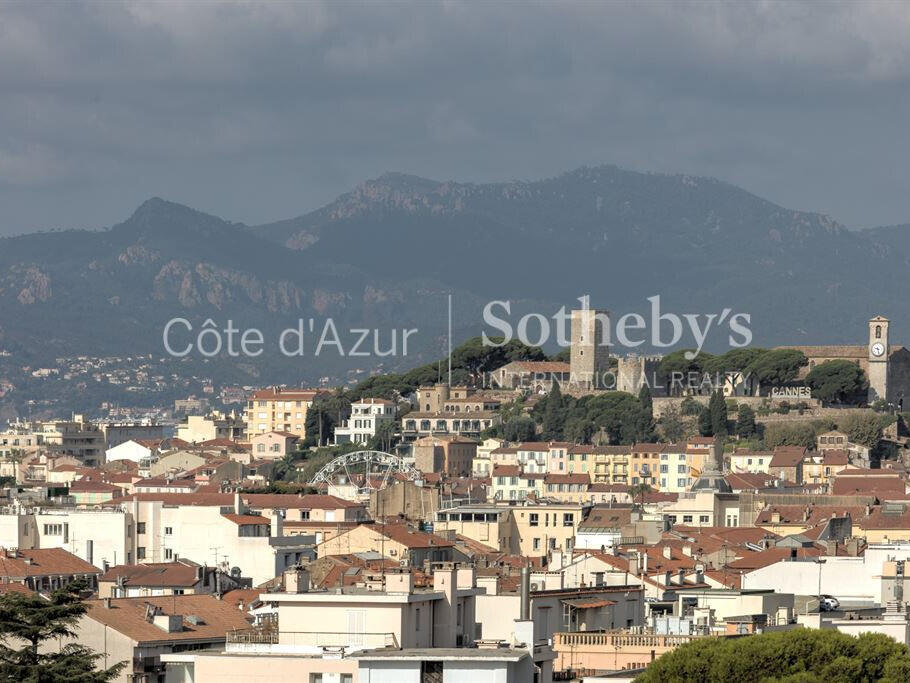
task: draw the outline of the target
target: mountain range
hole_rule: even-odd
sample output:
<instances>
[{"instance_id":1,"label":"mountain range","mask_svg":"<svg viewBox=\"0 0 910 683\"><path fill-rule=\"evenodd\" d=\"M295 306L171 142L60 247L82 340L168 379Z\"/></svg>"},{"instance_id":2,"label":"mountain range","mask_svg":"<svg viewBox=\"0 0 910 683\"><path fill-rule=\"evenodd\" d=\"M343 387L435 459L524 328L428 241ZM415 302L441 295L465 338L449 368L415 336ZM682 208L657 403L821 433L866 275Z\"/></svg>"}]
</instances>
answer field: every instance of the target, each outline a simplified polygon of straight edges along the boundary
<instances>
[{"instance_id":1,"label":"mountain range","mask_svg":"<svg viewBox=\"0 0 910 683\"><path fill-rule=\"evenodd\" d=\"M589 293L592 305L619 313L650 310L647 297L660 294L662 309L681 313L718 314L724 307L750 314L755 344L863 343L866 319L878 313L891 317L894 342L910 341L910 304L904 283L910 260L910 225L851 231L822 214L786 209L732 185L703 177L641 173L606 166L576 170L541 181L482 184L440 182L393 172L365 182L326 206L293 219L257 226L235 223L157 198L144 202L127 220L108 229L49 232L0 239L0 352L0 380L5 366L44 366L59 357L150 354L163 356L162 329L169 319L184 317L198 330L208 318L222 328L230 318L239 328L258 327L271 342L299 319L314 319L317 337L325 318L332 317L340 333L351 328L416 329L407 358L343 357L337 354L290 359L268 351L260 358L193 359L213 374L234 382L313 382L322 377L345 379L347 371L412 367L440 356L446 347L447 301L452 296L456 342L483 329L480 311L487 300L512 300L514 318L534 310L547 315Z\"/></svg>"}]
</instances>

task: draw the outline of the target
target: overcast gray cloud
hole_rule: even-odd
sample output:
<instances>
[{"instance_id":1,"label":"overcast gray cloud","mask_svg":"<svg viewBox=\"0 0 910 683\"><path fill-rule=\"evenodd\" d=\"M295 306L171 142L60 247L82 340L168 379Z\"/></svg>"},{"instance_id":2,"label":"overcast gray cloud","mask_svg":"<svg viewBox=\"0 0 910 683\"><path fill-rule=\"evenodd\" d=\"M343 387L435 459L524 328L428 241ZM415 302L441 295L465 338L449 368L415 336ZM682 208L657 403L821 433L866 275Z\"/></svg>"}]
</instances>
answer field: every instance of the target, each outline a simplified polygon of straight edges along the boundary
<instances>
[{"instance_id":1,"label":"overcast gray cloud","mask_svg":"<svg viewBox=\"0 0 910 683\"><path fill-rule=\"evenodd\" d=\"M451 1L431 3L0 3L0 234L47 228L109 225L123 218L145 198L157 194L231 219L254 223L289 217L314 209L366 178L390 169L462 181L535 179L587 164L613 163L634 169L704 174L727 180L786 206L827 212L848 226L910 222L910 3L500 3Z\"/></svg>"}]
</instances>

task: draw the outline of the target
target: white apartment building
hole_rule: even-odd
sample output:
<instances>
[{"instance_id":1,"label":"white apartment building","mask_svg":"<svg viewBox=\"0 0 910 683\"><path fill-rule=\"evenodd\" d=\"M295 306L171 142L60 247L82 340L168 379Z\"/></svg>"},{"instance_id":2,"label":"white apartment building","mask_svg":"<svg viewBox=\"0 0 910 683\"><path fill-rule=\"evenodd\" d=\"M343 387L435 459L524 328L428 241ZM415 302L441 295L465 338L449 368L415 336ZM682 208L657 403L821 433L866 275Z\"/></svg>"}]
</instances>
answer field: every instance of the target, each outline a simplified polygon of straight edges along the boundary
<instances>
[{"instance_id":1,"label":"white apartment building","mask_svg":"<svg viewBox=\"0 0 910 683\"><path fill-rule=\"evenodd\" d=\"M203 416L195 415L190 415L177 427L176 434L177 438L189 443L200 443L222 439L232 441L244 441L247 433L247 424L243 418L235 413L223 414L217 411L211 414Z\"/></svg>"},{"instance_id":2,"label":"white apartment building","mask_svg":"<svg viewBox=\"0 0 910 683\"><path fill-rule=\"evenodd\" d=\"M734 473L751 473L768 474L770 469L771 461L774 455L772 451L734 450L729 456L729 470Z\"/></svg>"},{"instance_id":3,"label":"white apartment building","mask_svg":"<svg viewBox=\"0 0 910 683\"><path fill-rule=\"evenodd\" d=\"M136 561L133 544L134 521L131 514L118 509L86 510L71 508L36 508L19 512L7 511L0 514L0 546L9 548L30 549L61 548L104 570L105 565L128 564Z\"/></svg>"},{"instance_id":4,"label":"white apartment building","mask_svg":"<svg viewBox=\"0 0 910 683\"><path fill-rule=\"evenodd\" d=\"M51 451L59 455L70 455L77 458L85 466L94 467L103 463L105 444L105 433L96 425L77 414L70 420L57 420L38 422L13 422L6 431L0 433L0 457L8 457L15 454L26 455L43 450Z\"/></svg>"},{"instance_id":5,"label":"white apartment building","mask_svg":"<svg viewBox=\"0 0 910 683\"><path fill-rule=\"evenodd\" d=\"M434 570L432 588L416 589L412 573L390 573L368 576L362 585L327 591L310 589L309 573L296 568L284 573L284 591L263 593L259 599L277 606L277 620L272 625L228 634L225 653L203 652L166 656L169 676L179 670L198 683L226 680L227 676L255 683L276 680L320 681L324 683L421 683L426 680L467 681L478 683L524 683L537 680L541 683L552 682L551 654L539 654L533 639L533 623L528 619L519 622L519 611L509 615L513 621L506 647L473 647L476 629L475 602L483 591L477 587L473 568L449 568ZM539 678L535 676L536 658L542 666Z\"/></svg>"},{"instance_id":6,"label":"white apartment building","mask_svg":"<svg viewBox=\"0 0 910 683\"><path fill-rule=\"evenodd\" d=\"M141 500L141 495L122 505L130 511L136 523L135 540L135 557L137 562L163 563L183 558L199 563L222 568L227 572L237 566L244 577L250 577L255 586L279 575L287 568L303 561L316 558L313 549L315 537L308 535L285 536L283 532L283 517L276 510L268 517L250 513L236 495L234 506L168 504L165 493L159 500Z\"/></svg>"},{"instance_id":7,"label":"white apartment building","mask_svg":"<svg viewBox=\"0 0 910 683\"><path fill-rule=\"evenodd\" d=\"M352 443L365 444L376 435L382 425L393 423L397 415L397 405L393 401L377 398L364 398L351 404L351 416L335 429L335 444Z\"/></svg>"}]
</instances>

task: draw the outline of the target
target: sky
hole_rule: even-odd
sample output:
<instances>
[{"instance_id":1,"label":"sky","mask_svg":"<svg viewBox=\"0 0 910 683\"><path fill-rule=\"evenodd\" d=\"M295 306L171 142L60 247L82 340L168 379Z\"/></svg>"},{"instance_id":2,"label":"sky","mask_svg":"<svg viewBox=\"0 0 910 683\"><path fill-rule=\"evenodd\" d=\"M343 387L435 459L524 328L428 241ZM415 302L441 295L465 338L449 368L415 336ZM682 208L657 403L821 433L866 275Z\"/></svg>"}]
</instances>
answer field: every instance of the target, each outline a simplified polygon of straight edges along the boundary
<instances>
[{"instance_id":1,"label":"sky","mask_svg":"<svg viewBox=\"0 0 910 683\"><path fill-rule=\"evenodd\" d=\"M61 228L109 226L125 219L143 200L156 195L232 220L255 224L301 215L325 204L362 181L390 170L465 182L536 180L586 165L613 164L635 170L706 175L728 181L789 208L823 212L850 228L910 222L910 2L755 2L466 2L195 2L0 2L0 235Z\"/></svg>"}]
</instances>

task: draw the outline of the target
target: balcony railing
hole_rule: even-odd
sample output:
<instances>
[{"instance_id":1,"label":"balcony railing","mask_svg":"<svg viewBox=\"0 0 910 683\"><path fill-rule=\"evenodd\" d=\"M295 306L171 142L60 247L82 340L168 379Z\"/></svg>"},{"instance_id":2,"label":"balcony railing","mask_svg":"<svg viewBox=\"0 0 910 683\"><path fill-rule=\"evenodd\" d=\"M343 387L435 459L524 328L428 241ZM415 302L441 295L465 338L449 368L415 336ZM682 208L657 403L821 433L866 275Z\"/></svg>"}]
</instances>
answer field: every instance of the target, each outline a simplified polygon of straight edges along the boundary
<instances>
[{"instance_id":1,"label":"balcony railing","mask_svg":"<svg viewBox=\"0 0 910 683\"><path fill-rule=\"evenodd\" d=\"M557 651L561 648L604 648L608 649L621 648L673 648L703 637L695 635L674 635L646 633L611 632L563 632L554 634L554 647Z\"/></svg>"},{"instance_id":2,"label":"balcony railing","mask_svg":"<svg viewBox=\"0 0 910 683\"><path fill-rule=\"evenodd\" d=\"M229 631L226 635L227 651L282 652L288 653L299 652L312 652L324 649L341 649L348 652L357 650L387 648L400 649L395 633L389 632L315 632L281 631L273 629L266 628Z\"/></svg>"}]
</instances>

